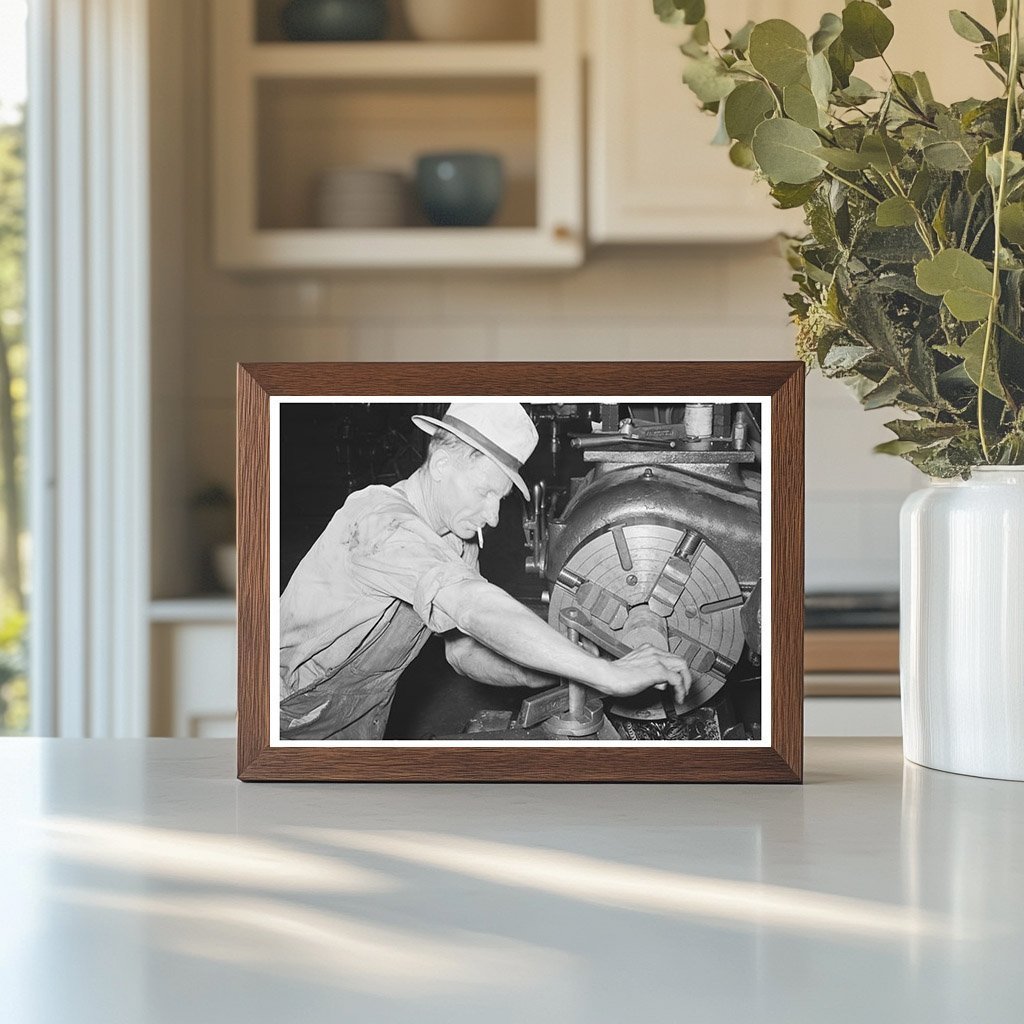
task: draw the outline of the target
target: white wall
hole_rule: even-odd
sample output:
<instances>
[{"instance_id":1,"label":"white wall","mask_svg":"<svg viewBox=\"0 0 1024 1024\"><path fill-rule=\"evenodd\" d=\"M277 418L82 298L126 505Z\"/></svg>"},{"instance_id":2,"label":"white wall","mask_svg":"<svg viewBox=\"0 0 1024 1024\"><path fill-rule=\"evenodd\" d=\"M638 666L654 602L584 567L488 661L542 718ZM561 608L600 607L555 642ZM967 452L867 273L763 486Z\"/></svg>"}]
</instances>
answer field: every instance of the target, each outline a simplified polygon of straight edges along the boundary
<instances>
[{"instance_id":1,"label":"white wall","mask_svg":"<svg viewBox=\"0 0 1024 1024\"><path fill-rule=\"evenodd\" d=\"M236 361L336 359L340 360L529 359L602 360L636 359L793 359L792 335L782 298L789 272L772 245L637 249L595 252L585 267L573 272L517 273L416 272L238 276L217 272L210 264L207 114L208 106L203 0L184 0L184 102L180 119L154 125L154 132L181 133L179 177L184 197L183 372L180 387L159 389L160 398L178 409L179 430L170 429L162 442L168 466L175 465L174 448L180 441L189 489L234 478L234 365ZM841 384L808 378L807 435L807 583L809 589L896 587L897 579L897 511L904 496L918 484L917 472L898 460L871 454L871 446L884 438L885 412L867 415ZM184 500L178 508L158 508L158 518L181 522L188 515ZM171 570L157 577L157 594L175 586ZM160 178L178 181L165 165Z\"/></svg>"}]
</instances>

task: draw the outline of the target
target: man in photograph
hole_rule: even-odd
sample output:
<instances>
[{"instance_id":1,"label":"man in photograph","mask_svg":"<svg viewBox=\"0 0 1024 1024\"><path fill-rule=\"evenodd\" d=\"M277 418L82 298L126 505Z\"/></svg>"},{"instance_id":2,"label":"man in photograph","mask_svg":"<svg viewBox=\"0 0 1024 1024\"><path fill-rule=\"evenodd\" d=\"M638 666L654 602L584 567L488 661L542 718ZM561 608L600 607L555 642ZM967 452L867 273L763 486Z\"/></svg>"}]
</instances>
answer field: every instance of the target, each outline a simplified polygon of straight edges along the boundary
<instances>
[{"instance_id":1,"label":"man in photograph","mask_svg":"<svg viewBox=\"0 0 1024 1024\"><path fill-rule=\"evenodd\" d=\"M500 501L516 486L528 501L530 493L518 472L537 444L537 430L521 404L454 402L441 418L413 416L413 423L431 436L423 466L393 486L370 485L349 496L297 567L280 601L280 736L287 740L371 740L383 737L398 679L433 633L444 635L448 661L461 675L496 686L551 687L561 678L584 683L603 694L626 697L652 686L674 688L681 699L691 680L687 664L681 657L646 645L615 662L597 658L567 639L507 593L484 579L477 568L483 528L497 526Z\"/></svg>"}]
</instances>

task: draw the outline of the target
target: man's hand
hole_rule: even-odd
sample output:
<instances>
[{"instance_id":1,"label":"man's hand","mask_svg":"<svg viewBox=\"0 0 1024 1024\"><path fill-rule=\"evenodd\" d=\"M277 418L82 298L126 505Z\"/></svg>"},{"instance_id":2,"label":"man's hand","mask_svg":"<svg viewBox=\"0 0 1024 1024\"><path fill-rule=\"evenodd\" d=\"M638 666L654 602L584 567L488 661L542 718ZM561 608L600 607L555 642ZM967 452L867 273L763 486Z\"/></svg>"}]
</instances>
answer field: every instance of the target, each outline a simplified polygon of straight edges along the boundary
<instances>
[{"instance_id":1,"label":"man's hand","mask_svg":"<svg viewBox=\"0 0 1024 1024\"><path fill-rule=\"evenodd\" d=\"M685 697L693 682L687 662L680 657L646 644L636 648L626 656L614 662L595 657L581 646L573 643L519 602L497 587L480 578L447 586L438 591L434 603L449 615L460 631L501 656L527 668L582 683L611 696L632 695L652 686L661 689L672 686L678 699Z\"/></svg>"},{"instance_id":2,"label":"man's hand","mask_svg":"<svg viewBox=\"0 0 1024 1024\"><path fill-rule=\"evenodd\" d=\"M661 691L671 684L678 703L682 703L693 682L692 674L687 663L682 657L656 648L649 644L642 644L617 661L604 661L596 662L595 680L591 685L605 693L614 696L628 696L636 694L652 686Z\"/></svg>"}]
</instances>

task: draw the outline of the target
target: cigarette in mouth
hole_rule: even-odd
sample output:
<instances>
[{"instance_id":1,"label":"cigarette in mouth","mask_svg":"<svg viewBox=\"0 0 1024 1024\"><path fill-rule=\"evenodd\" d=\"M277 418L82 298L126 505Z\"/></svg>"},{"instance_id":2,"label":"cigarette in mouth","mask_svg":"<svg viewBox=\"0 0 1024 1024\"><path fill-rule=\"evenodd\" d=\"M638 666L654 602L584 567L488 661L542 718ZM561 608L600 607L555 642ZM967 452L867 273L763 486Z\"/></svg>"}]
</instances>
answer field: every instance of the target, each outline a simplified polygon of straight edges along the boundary
<instances>
[{"instance_id":1,"label":"cigarette in mouth","mask_svg":"<svg viewBox=\"0 0 1024 1024\"><path fill-rule=\"evenodd\" d=\"M479 526L477 529L478 542L479 548L483 548L484 544L482 535L482 531Z\"/></svg>"}]
</instances>

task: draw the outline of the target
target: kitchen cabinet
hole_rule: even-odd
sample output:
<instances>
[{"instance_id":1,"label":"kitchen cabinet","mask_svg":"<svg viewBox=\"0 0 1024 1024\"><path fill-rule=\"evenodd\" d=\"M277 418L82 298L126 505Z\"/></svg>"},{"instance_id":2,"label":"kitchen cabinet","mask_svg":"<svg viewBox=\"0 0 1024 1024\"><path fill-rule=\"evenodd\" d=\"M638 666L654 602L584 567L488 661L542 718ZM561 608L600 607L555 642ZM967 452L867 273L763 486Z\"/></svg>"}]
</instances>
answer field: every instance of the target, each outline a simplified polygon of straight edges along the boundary
<instances>
[{"instance_id":1,"label":"kitchen cabinet","mask_svg":"<svg viewBox=\"0 0 1024 1024\"><path fill-rule=\"evenodd\" d=\"M369 42L294 42L281 39L277 26L278 3L261 0L220 0L212 6L212 115L214 251L218 266L233 269L287 269L291 268L573 266L583 257L581 74L578 5L564 0L515 0L535 13L533 38L502 41L435 43L400 37ZM503 159L506 182L504 199L494 224L480 228L430 227L411 201L402 227L356 228L318 227L313 197L324 174L339 167L399 172L410 180L419 153L460 150L492 151Z\"/></svg>"},{"instance_id":2,"label":"kitchen cabinet","mask_svg":"<svg viewBox=\"0 0 1024 1024\"><path fill-rule=\"evenodd\" d=\"M899 736L902 730L899 681L899 637L897 628L812 628L805 631L804 654L805 734L811 736Z\"/></svg>"},{"instance_id":3,"label":"kitchen cabinet","mask_svg":"<svg viewBox=\"0 0 1024 1024\"><path fill-rule=\"evenodd\" d=\"M235 604L229 596L155 601L151 604L152 640L152 735L186 738L214 738L235 736L236 681ZM805 735L810 736L898 736L901 731L896 630L809 630L805 635Z\"/></svg>"},{"instance_id":4,"label":"kitchen cabinet","mask_svg":"<svg viewBox=\"0 0 1024 1024\"><path fill-rule=\"evenodd\" d=\"M751 173L731 165L726 148L709 144L716 131L715 120L699 111L696 100L680 80L684 63L677 46L688 37L689 27L664 25L653 15L650 3L615 0L588 0L588 234L593 243L750 241L803 230L802 212L775 210L765 183L753 181ZM927 71L937 98L943 101L997 94L998 84L973 56L973 47L953 33L944 6L938 7L927 0L901 0L886 11L897 31L887 56L895 68ZM817 27L822 13L844 6L821 0L707 0L713 40L753 19L786 18L810 35ZM993 19L990 0L972 0L956 5L989 24ZM879 85L888 75L878 60L859 63L857 74Z\"/></svg>"},{"instance_id":5,"label":"kitchen cabinet","mask_svg":"<svg viewBox=\"0 0 1024 1024\"><path fill-rule=\"evenodd\" d=\"M236 714L236 609L234 598L228 596L153 601L150 608L151 636L151 735L185 738L222 738L235 736Z\"/></svg>"},{"instance_id":6,"label":"kitchen cabinet","mask_svg":"<svg viewBox=\"0 0 1024 1024\"><path fill-rule=\"evenodd\" d=\"M591 242L702 242L763 240L783 231L799 231L803 221L799 211L777 211L771 202L766 184L754 182L750 173L730 164L727 148L709 144L716 131L716 120L703 113L681 79L684 62L677 46L689 36L689 27L664 25L654 16L649 3L624 3L619 0L588 0L588 225ZM716 39L724 28L737 29L750 19L786 17L802 25L810 20L797 9L821 10L821 0L745 0L718 5L708 2L708 16Z\"/></svg>"}]
</instances>

